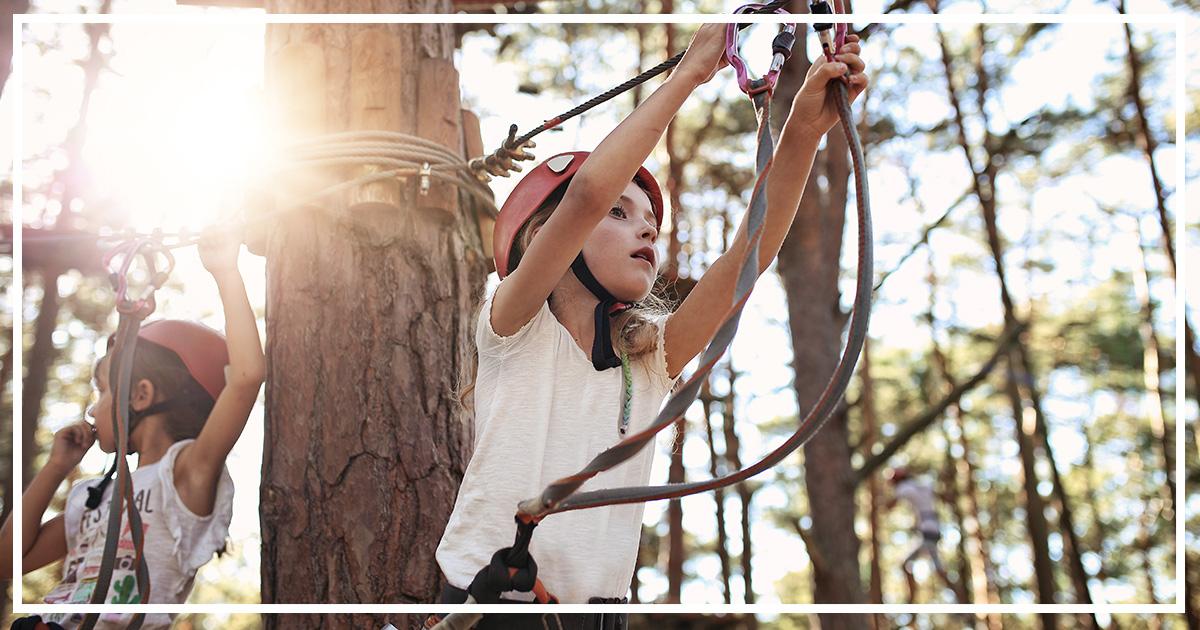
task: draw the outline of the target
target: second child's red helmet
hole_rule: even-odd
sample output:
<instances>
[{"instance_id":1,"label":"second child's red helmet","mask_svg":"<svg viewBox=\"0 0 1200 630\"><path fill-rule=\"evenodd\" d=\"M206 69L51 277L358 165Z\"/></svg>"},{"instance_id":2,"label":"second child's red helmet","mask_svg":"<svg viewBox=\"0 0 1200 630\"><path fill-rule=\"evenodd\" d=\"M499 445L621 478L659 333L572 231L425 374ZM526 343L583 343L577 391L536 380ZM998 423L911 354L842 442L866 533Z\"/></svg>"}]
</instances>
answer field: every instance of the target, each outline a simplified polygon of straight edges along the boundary
<instances>
[{"instance_id":1,"label":"second child's red helmet","mask_svg":"<svg viewBox=\"0 0 1200 630\"><path fill-rule=\"evenodd\" d=\"M501 279L508 274L509 257L516 234L547 198L572 177L591 153L586 151L573 151L555 155L539 164L523 177L509 195L499 213L493 232L493 248L496 270ZM657 227L661 228L663 217L663 200L661 190L653 175L644 167L640 167L634 178L646 191L656 217Z\"/></svg>"},{"instance_id":2,"label":"second child's red helmet","mask_svg":"<svg viewBox=\"0 0 1200 630\"><path fill-rule=\"evenodd\" d=\"M225 366L230 364L225 337L219 332L201 324L183 320L165 319L145 323L138 331L138 338L163 347L177 355L193 378L215 402L225 385ZM116 335L108 339L108 350L112 348Z\"/></svg>"}]
</instances>

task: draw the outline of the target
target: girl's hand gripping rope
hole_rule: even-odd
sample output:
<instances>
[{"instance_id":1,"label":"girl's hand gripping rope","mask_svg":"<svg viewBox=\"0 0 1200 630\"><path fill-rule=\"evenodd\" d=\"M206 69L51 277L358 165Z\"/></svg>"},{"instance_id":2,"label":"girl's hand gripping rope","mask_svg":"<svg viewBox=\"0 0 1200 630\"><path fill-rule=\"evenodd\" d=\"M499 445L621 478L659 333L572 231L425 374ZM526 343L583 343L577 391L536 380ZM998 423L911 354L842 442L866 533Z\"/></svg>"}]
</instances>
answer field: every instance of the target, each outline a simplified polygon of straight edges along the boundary
<instances>
[{"instance_id":1,"label":"girl's hand gripping rope","mask_svg":"<svg viewBox=\"0 0 1200 630\"><path fill-rule=\"evenodd\" d=\"M848 85L848 95L851 103L867 88L870 79L864 74L865 64L859 56L861 49L858 36L852 34L847 36L845 45L833 57L834 61L830 62L823 57L818 57L808 70L804 83L794 98L789 118L795 118L790 124L797 124L809 130L814 137L820 137L829 131L839 120L836 92L828 87L831 80L844 80Z\"/></svg>"},{"instance_id":2,"label":"girl's hand gripping rope","mask_svg":"<svg viewBox=\"0 0 1200 630\"><path fill-rule=\"evenodd\" d=\"M725 24L704 24L697 30L682 59L671 76L686 77L690 82L698 86L711 80L717 72L729 64L725 56Z\"/></svg>"}]
</instances>

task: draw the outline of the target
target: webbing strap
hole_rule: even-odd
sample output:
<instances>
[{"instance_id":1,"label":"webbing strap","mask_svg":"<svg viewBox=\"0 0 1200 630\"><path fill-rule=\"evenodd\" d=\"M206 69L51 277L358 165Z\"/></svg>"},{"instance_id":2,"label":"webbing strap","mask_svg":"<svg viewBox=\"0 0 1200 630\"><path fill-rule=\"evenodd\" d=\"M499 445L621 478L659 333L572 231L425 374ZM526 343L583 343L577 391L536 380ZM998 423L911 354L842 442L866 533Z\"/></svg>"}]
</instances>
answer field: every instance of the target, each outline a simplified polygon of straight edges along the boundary
<instances>
[{"instance_id":1,"label":"webbing strap","mask_svg":"<svg viewBox=\"0 0 1200 630\"><path fill-rule=\"evenodd\" d=\"M112 414L113 429L117 444L117 482L111 493L105 543L96 585L89 603L104 604L110 587L122 528L122 510L126 513L136 556L135 574L140 603L148 601L150 590L149 574L143 553L144 543L140 516L133 502L133 487L127 460L129 444L129 405L132 375L132 364L141 322L144 317L144 311L132 312L121 312L113 353L116 358L110 362L109 373L110 383L115 384ZM98 613L88 613L80 626L81 630L92 630L100 618ZM133 616L127 628L131 630L138 630L144 622L144 614L138 613Z\"/></svg>"}]
</instances>

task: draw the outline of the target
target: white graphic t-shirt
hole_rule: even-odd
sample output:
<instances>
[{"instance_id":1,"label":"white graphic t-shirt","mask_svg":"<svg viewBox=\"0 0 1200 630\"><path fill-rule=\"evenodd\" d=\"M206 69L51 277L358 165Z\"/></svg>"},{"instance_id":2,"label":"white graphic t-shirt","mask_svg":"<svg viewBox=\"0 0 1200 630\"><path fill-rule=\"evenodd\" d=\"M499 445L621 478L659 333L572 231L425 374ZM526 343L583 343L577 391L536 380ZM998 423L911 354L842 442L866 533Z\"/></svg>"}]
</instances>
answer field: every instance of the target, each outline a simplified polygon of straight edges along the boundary
<instances>
[{"instance_id":1,"label":"white graphic t-shirt","mask_svg":"<svg viewBox=\"0 0 1200 630\"><path fill-rule=\"evenodd\" d=\"M183 440L172 445L160 460L132 471L134 503L141 517L143 532L143 550L150 578L150 603L184 603L191 591L196 572L224 546L232 514L233 482L227 468L221 472L212 514L198 517L184 505L174 486L174 465L179 452L193 440ZM97 484L96 478L75 483L68 495L64 516L67 550L61 583L46 596L44 602L52 604L89 603L96 586L105 544L111 495L117 485L115 480L106 486L103 499L96 509L86 509L87 489ZM127 517L123 523L106 604L130 604L142 602L136 583L136 554ZM43 620L57 622L69 630L76 627L83 619L83 613L53 613L43 616ZM132 614L102 614L97 629L126 628ZM148 614L142 627L146 629L170 628L172 614Z\"/></svg>"}]
</instances>

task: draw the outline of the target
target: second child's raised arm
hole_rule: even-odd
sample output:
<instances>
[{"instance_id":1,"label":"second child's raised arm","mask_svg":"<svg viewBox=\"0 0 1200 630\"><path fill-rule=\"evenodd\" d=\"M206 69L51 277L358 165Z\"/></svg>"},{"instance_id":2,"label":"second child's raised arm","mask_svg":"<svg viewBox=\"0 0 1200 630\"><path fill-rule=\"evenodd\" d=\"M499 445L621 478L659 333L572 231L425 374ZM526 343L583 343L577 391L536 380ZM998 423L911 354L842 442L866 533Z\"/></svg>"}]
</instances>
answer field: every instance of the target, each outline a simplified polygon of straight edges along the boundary
<instances>
[{"instance_id":1,"label":"second child's raised arm","mask_svg":"<svg viewBox=\"0 0 1200 630\"><path fill-rule=\"evenodd\" d=\"M224 310L226 343L230 361L226 374L226 384L217 399L207 421L194 443L180 453L175 482L180 497L192 512L203 515L211 511L216 489L226 458L244 429L265 375L265 361L256 323L237 264L237 254L241 245L238 240L228 236L211 236L200 243L201 259L215 280Z\"/></svg>"}]
</instances>

